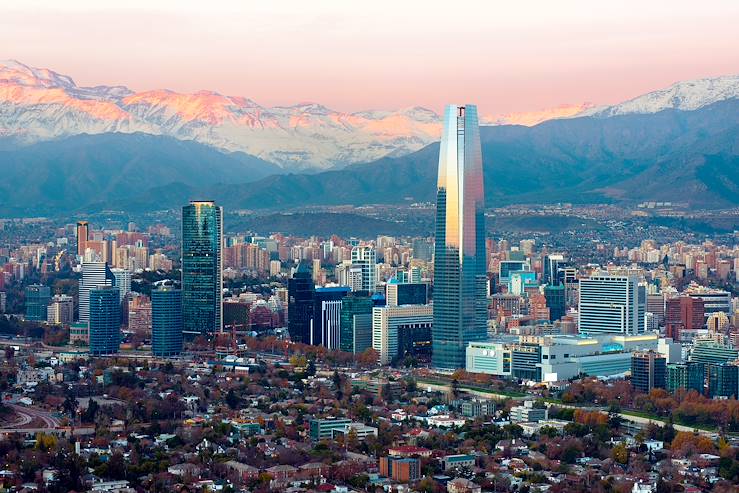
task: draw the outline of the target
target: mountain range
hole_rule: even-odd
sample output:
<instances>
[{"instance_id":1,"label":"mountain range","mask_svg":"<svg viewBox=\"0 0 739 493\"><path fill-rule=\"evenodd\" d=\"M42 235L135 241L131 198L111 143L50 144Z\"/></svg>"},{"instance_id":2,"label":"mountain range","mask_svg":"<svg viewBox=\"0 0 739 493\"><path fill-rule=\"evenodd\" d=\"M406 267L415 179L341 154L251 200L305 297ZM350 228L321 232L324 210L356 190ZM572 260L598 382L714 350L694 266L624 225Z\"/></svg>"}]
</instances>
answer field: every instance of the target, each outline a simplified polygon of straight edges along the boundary
<instances>
[{"instance_id":1,"label":"mountain range","mask_svg":"<svg viewBox=\"0 0 739 493\"><path fill-rule=\"evenodd\" d=\"M192 197L215 198L231 209L272 209L307 205L397 203L434 200L440 117L434 112L420 107L396 111L337 112L315 103L267 109L243 97L233 97L205 91L187 95L164 90L137 93L123 86L79 87L71 78L46 69L31 68L18 62L0 62L0 161L5 179L0 184L0 215L48 214L106 209L145 210L175 207ZM488 204L667 200L708 207L724 207L739 204L739 75L682 82L614 106L570 105L549 110L485 118L481 132Z\"/></svg>"}]
</instances>

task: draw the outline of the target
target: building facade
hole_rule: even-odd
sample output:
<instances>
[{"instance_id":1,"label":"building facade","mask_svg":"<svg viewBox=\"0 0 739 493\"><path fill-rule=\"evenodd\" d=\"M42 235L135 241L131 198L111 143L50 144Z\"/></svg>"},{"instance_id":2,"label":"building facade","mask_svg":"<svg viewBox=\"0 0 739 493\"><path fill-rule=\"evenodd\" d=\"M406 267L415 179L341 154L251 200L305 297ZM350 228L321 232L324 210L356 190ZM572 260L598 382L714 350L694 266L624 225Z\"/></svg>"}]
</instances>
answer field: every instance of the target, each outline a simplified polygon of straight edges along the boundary
<instances>
[{"instance_id":1,"label":"building facade","mask_svg":"<svg viewBox=\"0 0 739 493\"><path fill-rule=\"evenodd\" d=\"M439 159L437 194L437 209L434 260L433 342L432 364L435 368L450 371L465 367L465 348L470 342L484 340L487 334L486 261L483 174L477 108L473 105L460 106L451 105L446 107Z\"/></svg>"},{"instance_id":2,"label":"building facade","mask_svg":"<svg viewBox=\"0 0 739 493\"><path fill-rule=\"evenodd\" d=\"M222 279L223 261L222 256L223 234L223 209L211 201L192 201L182 208L182 285L183 331L186 336L209 335L222 330Z\"/></svg>"},{"instance_id":3,"label":"building facade","mask_svg":"<svg viewBox=\"0 0 739 493\"><path fill-rule=\"evenodd\" d=\"M643 333L645 329L645 313L646 293L643 287L638 286L638 279L634 276L619 276L597 275L589 278L580 280L579 299L579 332L590 335L608 333L614 334L635 335Z\"/></svg>"},{"instance_id":4,"label":"building facade","mask_svg":"<svg viewBox=\"0 0 739 493\"><path fill-rule=\"evenodd\" d=\"M161 286L151 292L152 351L155 356L166 357L175 356L182 351L183 344L182 291L170 286Z\"/></svg>"},{"instance_id":5,"label":"building facade","mask_svg":"<svg viewBox=\"0 0 739 493\"><path fill-rule=\"evenodd\" d=\"M113 286L102 286L89 291L89 350L92 355L101 355L117 353L119 349L121 337L120 326L120 297L118 288Z\"/></svg>"}]
</instances>

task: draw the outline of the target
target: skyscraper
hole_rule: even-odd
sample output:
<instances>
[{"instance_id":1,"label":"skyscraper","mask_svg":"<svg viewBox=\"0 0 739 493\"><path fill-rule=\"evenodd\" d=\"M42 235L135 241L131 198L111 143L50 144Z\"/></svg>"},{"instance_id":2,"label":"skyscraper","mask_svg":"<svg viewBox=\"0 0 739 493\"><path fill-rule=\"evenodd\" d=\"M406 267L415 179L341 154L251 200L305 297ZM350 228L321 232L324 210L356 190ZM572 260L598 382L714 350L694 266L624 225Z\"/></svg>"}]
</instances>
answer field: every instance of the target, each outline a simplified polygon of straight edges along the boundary
<instances>
[{"instance_id":1,"label":"skyscraper","mask_svg":"<svg viewBox=\"0 0 739 493\"><path fill-rule=\"evenodd\" d=\"M605 333L631 335L637 335L645 331L645 315L646 293L643 287L638 286L638 279L634 276L620 276L596 275L586 279L580 279L579 302L579 332L587 334L594 334Z\"/></svg>"},{"instance_id":2,"label":"skyscraper","mask_svg":"<svg viewBox=\"0 0 739 493\"><path fill-rule=\"evenodd\" d=\"M311 274L306 264L301 263L296 271L288 281L288 330L292 341L306 344L310 344L311 334L311 325L313 318L314 309L315 287Z\"/></svg>"},{"instance_id":3,"label":"skyscraper","mask_svg":"<svg viewBox=\"0 0 739 493\"><path fill-rule=\"evenodd\" d=\"M212 201L191 201L189 205L183 207L182 214L182 283L183 333L191 336L212 334L221 330L222 322L222 276L223 210Z\"/></svg>"},{"instance_id":4,"label":"skyscraper","mask_svg":"<svg viewBox=\"0 0 739 493\"><path fill-rule=\"evenodd\" d=\"M49 286L35 285L30 285L25 288L25 319L31 321L45 321L47 318L47 308L51 299L51 292Z\"/></svg>"},{"instance_id":5,"label":"skyscraper","mask_svg":"<svg viewBox=\"0 0 739 493\"><path fill-rule=\"evenodd\" d=\"M78 288L79 298L79 322L89 322L89 309L90 301L89 294L91 290L103 286L113 286L115 283L115 279L111 271L106 262L87 262L82 264L82 278Z\"/></svg>"},{"instance_id":6,"label":"skyscraper","mask_svg":"<svg viewBox=\"0 0 739 493\"><path fill-rule=\"evenodd\" d=\"M183 339L182 331L183 327L182 314L182 294L180 290L170 286L161 286L151 292L152 342L152 351L155 356L162 356L166 357L176 355L182 351Z\"/></svg>"},{"instance_id":7,"label":"skyscraper","mask_svg":"<svg viewBox=\"0 0 739 493\"><path fill-rule=\"evenodd\" d=\"M94 355L110 354L118 352L120 344L120 311L121 307L119 291L116 287L108 285L94 288L89 291L89 352Z\"/></svg>"},{"instance_id":8,"label":"skyscraper","mask_svg":"<svg viewBox=\"0 0 739 493\"><path fill-rule=\"evenodd\" d=\"M80 256L84 256L87 242L89 238L89 223L86 221L78 221L76 225L77 243L77 254Z\"/></svg>"},{"instance_id":9,"label":"skyscraper","mask_svg":"<svg viewBox=\"0 0 739 493\"><path fill-rule=\"evenodd\" d=\"M113 275L114 279L114 285L119 288L121 302L127 294L131 292L132 272L128 270L119 268L112 268L111 271Z\"/></svg>"},{"instance_id":10,"label":"skyscraper","mask_svg":"<svg viewBox=\"0 0 739 493\"><path fill-rule=\"evenodd\" d=\"M356 354L360 353L372 347L372 315L373 303L371 298L367 296L347 296L342 299L341 312L341 324L340 347L342 351L350 352Z\"/></svg>"},{"instance_id":11,"label":"skyscraper","mask_svg":"<svg viewBox=\"0 0 739 493\"><path fill-rule=\"evenodd\" d=\"M353 266L361 268L361 290L371 293L375 292L376 286L376 252L373 246L355 246L351 252L351 258Z\"/></svg>"},{"instance_id":12,"label":"skyscraper","mask_svg":"<svg viewBox=\"0 0 739 493\"><path fill-rule=\"evenodd\" d=\"M486 267L483 171L477 111L474 105L461 106L451 105L446 108L440 151L437 192L437 212L434 260L433 347L432 363L435 368L453 370L465 367L465 352L468 342L483 340L486 336L487 305L486 300Z\"/></svg>"}]
</instances>

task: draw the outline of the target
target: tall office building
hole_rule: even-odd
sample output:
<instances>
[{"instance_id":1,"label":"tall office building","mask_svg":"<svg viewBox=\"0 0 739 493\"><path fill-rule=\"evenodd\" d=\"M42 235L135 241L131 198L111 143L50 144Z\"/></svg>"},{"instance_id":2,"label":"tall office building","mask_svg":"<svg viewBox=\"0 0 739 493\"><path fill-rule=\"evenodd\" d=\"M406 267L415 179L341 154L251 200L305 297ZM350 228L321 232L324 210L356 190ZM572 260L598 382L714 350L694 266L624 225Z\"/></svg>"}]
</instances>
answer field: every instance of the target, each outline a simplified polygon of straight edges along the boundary
<instances>
[{"instance_id":1,"label":"tall office building","mask_svg":"<svg viewBox=\"0 0 739 493\"><path fill-rule=\"evenodd\" d=\"M666 384L666 358L662 355L653 351L632 353L631 364L631 383L635 390L646 394L655 388L665 388Z\"/></svg>"},{"instance_id":2,"label":"tall office building","mask_svg":"<svg viewBox=\"0 0 739 493\"><path fill-rule=\"evenodd\" d=\"M112 354L118 352L121 338L120 325L120 312L121 308L119 291L116 287L108 285L94 288L89 291L89 352L94 355Z\"/></svg>"},{"instance_id":3,"label":"tall office building","mask_svg":"<svg viewBox=\"0 0 739 493\"><path fill-rule=\"evenodd\" d=\"M736 398L739 390L739 367L728 363L723 363L719 364L708 364L708 395L712 398L718 397L725 398Z\"/></svg>"},{"instance_id":4,"label":"tall office building","mask_svg":"<svg viewBox=\"0 0 739 493\"><path fill-rule=\"evenodd\" d=\"M191 201L189 205L183 207L182 214L182 283L183 331L187 336L206 335L221 331L222 325L222 278L223 262L222 255L223 233L223 209L211 201Z\"/></svg>"},{"instance_id":5,"label":"tall office building","mask_svg":"<svg viewBox=\"0 0 739 493\"><path fill-rule=\"evenodd\" d=\"M73 297L61 294L53 297L47 309L47 322L50 324L64 325L71 324L74 320L74 304Z\"/></svg>"},{"instance_id":6,"label":"tall office building","mask_svg":"<svg viewBox=\"0 0 739 493\"><path fill-rule=\"evenodd\" d=\"M394 306L410 304L428 304L428 286L423 283L400 282L398 279L391 279L386 285L386 302L388 306Z\"/></svg>"},{"instance_id":7,"label":"tall office building","mask_svg":"<svg viewBox=\"0 0 739 493\"><path fill-rule=\"evenodd\" d=\"M682 388L687 391L692 390L702 394L704 390L705 374L706 376L705 367L702 363L694 362L684 362L686 363L667 364L667 389L671 394Z\"/></svg>"},{"instance_id":8,"label":"tall office building","mask_svg":"<svg viewBox=\"0 0 739 493\"><path fill-rule=\"evenodd\" d=\"M119 268L112 268L111 271L113 275L114 279L113 285L119 288L121 302L127 294L131 292L132 272L128 270Z\"/></svg>"},{"instance_id":9,"label":"tall office building","mask_svg":"<svg viewBox=\"0 0 739 493\"><path fill-rule=\"evenodd\" d=\"M556 321L561 319L566 313L566 296L564 284L558 284L556 285L548 285L544 286L544 294L546 302L546 305L549 309L551 321Z\"/></svg>"},{"instance_id":10,"label":"tall office building","mask_svg":"<svg viewBox=\"0 0 739 493\"><path fill-rule=\"evenodd\" d=\"M183 343L182 294L180 290L173 287L163 285L151 292L152 349L154 356L167 357L177 355L182 351Z\"/></svg>"},{"instance_id":11,"label":"tall office building","mask_svg":"<svg viewBox=\"0 0 739 493\"><path fill-rule=\"evenodd\" d=\"M357 246L352 249L351 254L351 259L353 266L361 268L361 290L366 291L370 293L374 293L376 288L376 251L374 247L366 245L364 246Z\"/></svg>"},{"instance_id":12,"label":"tall office building","mask_svg":"<svg viewBox=\"0 0 739 493\"><path fill-rule=\"evenodd\" d=\"M305 263L301 263L296 271L288 281L288 330L291 340L299 343L310 344L311 334L311 326L313 318L315 287L310 271Z\"/></svg>"},{"instance_id":13,"label":"tall office building","mask_svg":"<svg viewBox=\"0 0 739 493\"><path fill-rule=\"evenodd\" d=\"M373 308L372 334L372 346L379 354L379 364L390 364L394 358L408 354L414 354L423 355L428 353L432 342L431 331L433 316L433 310L431 305L405 305L401 306L386 306Z\"/></svg>"},{"instance_id":14,"label":"tall office building","mask_svg":"<svg viewBox=\"0 0 739 493\"><path fill-rule=\"evenodd\" d=\"M341 311L343 298L347 296L350 291L349 287L343 286L338 287L332 287L316 288L314 296L314 300L313 319L311 324L310 339L308 343L312 345L320 345L330 349L340 349L340 341Z\"/></svg>"},{"instance_id":15,"label":"tall office building","mask_svg":"<svg viewBox=\"0 0 739 493\"><path fill-rule=\"evenodd\" d=\"M30 285L25 288L25 319L31 321L47 321L47 308L51 299L51 292L49 286L35 285Z\"/></svg>"},{"instance_id":16,"label":"tall office building","mask_svg":"<svg viewBox=\"0 0 739 493\"><path fill-rule=\"evenodd\" d=\"M86 248L87 242L89 239L89 223L86 221L78 221L76 224L77 246L77 255L84 256Z\"/></svg>"},{"instance_id":17,"label":"tall office building","mask_svg":"<svg viewBox=\"0 0 739 493\"><path fill-rule=\"evenodd\" d=\"M560 284L561 280L559 274L559 267L564 264L564 257L560 254L550 254L543 257L542 262L543 266L542 279L542 284L546 284L554 286Z\"/></svg>"},{"instance_id":18,"label":"tall office building","mask_svg":"<svg viewBox=\"0 0 739 493\"><path fill-rule=\"evenodd\" d=\"M89 322L89 311L90 301L89 294L91 290L103 286L113 286L115 283L115 279L111 271L106 262L87 262L82 264L82 278L78 288L79 298L78 297L79 309L79 313L78 320L85 323Z\"/></svg>"},{"instance_id":19,"label":"tall office building","mask_svg":"<svg viewBox=\"0 0 739 493\"><path fill-rule=\"evenodd\" d=\"M413 240L412 244L413 254L413 258L419 260L428 261L432 261L433 251L433 245L429 240L425 239L420 239L418 238Z\"/></svg>"},{"instance_id":20,"label":"tall office building","mask_svg":"<svg viewBox=\"0 0 739 493\"><path fill-rule=\"evenodd\" d=\"M628 335L636 335L645 332L645 313L646 293L644 288L638 285L638 279L634 276L618 276L596 275L589 278L580 280L579 299L579 332L586 334L614 333Z\"/></svg>"},{"instance_id":21,"label":"tall office building","mask_svg":"<svg viewBox=\"0 0 739 493\"><path fill-rule=\"evenodd\" d=\"M372 299L366 296L347 296L342 299L341 312L341 325L340 348L343 351L359 354L372 347L372 310L374 305Z\"/></svg>"},{"instance_id":22,"label":"tall office building","mask_svg":"<svg viewBox=\"0 0 739 493\"><path fill-rule=\"evenodd\" d=\"M453 370L465 367L465 351L469 342L484 340L487 334L486 262L483 172L477 111L474 105L461 106L451 105L446 108L439 160L437 191L437 210L434 261L433 344L432 364L436 369Z\"/></svg>"}]
</instances>

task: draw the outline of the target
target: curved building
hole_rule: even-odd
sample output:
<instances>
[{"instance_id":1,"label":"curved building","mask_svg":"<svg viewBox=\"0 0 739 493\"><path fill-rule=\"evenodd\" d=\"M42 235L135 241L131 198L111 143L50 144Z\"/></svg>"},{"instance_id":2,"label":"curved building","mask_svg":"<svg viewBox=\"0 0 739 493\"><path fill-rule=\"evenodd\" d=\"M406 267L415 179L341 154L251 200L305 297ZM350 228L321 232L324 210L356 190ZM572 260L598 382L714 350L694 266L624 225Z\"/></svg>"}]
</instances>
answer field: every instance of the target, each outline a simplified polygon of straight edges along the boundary
<instances>
[{"instance_id":1,"label":"curved building","mask_svg":"<svg viewBox=\"0 0 739 493\"><path fill-rule=\"evenodd\" d=\"M477 110L476 106L470 105L463 106L451 105L446 108L440 150L438 175L436 231L434 261L433 324L432 336L433 344L432 364L436 369L453 370L465 367L465 351L469 342L485 340L486 336L487 313L486 288L486 266L483 170Z\"/></svg>"}]
</instances>

